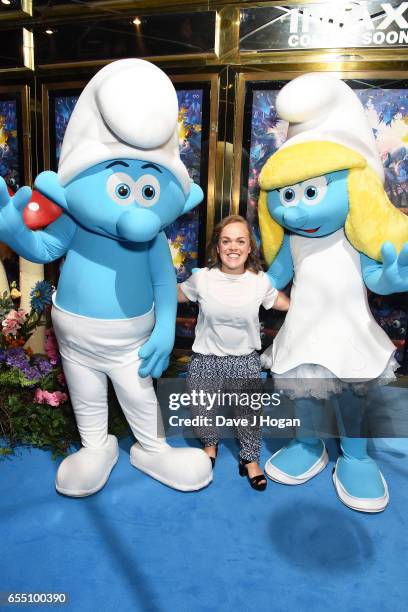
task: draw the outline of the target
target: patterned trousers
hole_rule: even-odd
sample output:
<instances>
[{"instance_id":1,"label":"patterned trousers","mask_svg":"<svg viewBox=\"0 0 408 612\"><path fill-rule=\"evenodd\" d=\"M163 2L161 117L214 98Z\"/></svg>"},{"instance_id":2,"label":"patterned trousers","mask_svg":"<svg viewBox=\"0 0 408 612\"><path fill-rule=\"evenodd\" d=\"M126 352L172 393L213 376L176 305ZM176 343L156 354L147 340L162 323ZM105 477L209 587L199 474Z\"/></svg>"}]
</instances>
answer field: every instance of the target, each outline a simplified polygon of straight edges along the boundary
<instances>
[{"instance_id":1,"label":"patterned trousers","mask_svg":"<svg viewBox=\"0 0 408 612\"><path fill-rule=\"evenodd\" d=\"M219 392L249 393L260 389L261 367L259 354L255 351L249 355L239 356L226 356L220 357L212 355L193 354L189 367L187 378L187 384L190 393L204 391L210 394L215 394ZM260 415L260 410L255 411L249 406L243 406L236 404L233 407L234 418L238 418L239 422L236 429L240 447L240 458L247 461L255 461L259 463L262 431L258 423L254 424L254 416ZM194 431L204 446L212 446L219 443L219 433L215 424L195 427ZM208 401L204 400L196 405L191 405L192 416L202 418L211 417L211 422L221 407L216 404L209 409ZM246 419L248 424L244 424Z\"/></svg>"}]
</instances>

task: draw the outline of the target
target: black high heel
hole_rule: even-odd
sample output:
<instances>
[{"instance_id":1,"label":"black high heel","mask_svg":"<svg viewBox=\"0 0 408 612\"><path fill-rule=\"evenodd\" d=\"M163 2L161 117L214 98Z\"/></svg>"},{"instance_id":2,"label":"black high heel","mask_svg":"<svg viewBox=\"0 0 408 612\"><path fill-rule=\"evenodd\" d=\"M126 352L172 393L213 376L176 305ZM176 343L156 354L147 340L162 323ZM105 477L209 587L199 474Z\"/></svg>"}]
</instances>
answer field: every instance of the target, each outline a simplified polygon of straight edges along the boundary
<instances>
[{"instance_id":1,"label":"black high heel","mask_svg":"<svg viewBox=\"0 0 408 612\"><path fill-rule=\"evenodd\" d=\"M251 487L255 490L259 491L263 491L266 489L267 483L266 477L263 473L250 478L248 473L247 464L253 462L240 459L239 466L239 473L241 477L247 476Z\"/></svg>"}]
</instances>

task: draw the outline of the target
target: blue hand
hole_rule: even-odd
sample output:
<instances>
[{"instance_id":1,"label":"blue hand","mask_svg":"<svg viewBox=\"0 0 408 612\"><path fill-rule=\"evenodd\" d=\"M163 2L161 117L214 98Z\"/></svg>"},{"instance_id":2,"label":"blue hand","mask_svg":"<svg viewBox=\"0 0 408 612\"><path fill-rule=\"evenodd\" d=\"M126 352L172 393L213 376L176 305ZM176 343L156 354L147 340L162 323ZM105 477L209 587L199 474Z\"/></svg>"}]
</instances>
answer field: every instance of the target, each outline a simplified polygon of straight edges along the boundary
<instances>
[{"instance_id":1,"label":"blue hand","mask_svg":"<svg viewBox=\"0 0 408 612\"><path fill-rule=\"evenodd\" d=\"M151 375L157 379L168 366L169 356L174 346L177 302L176 278L167 240L165 235L162 231L152 242L149 254L149 260L153 286L155 314L156 323L150 338L139 350L139 356L144 360L139 370L140 376L145 377Z\"/></svg>"},{"instance_id":2,"label":"blue hand","mask_svg":"<svg viewBox=\"0 0 408 612\"><path fill-rule=\"evenodd\" d=\"M10 197L4 179L0 177L0 240L6 243L13 248L19 235L27 231L22 215L25 207L29 202L33 191L28 187L23 187L19 189L13 197Z\"/></svg>"},{"instance_id":3,"label":"blue hand","mask_svg":"<svg viewBox=\"0 0 408 612\"><path fill-rule=\"evenodd\" d=\"M149 339L139 350L139 357L143 359L143 363L139 369L139 376L144 377L151 376L158 379L167 368L169 363L169 357L173 348L174 340L174 328L171 333L155 327Z\"/></svg>"},{"instance_id":4,"label":"blue hand","mask_svg":"<svg viewBox=\"0 0 408 612\"><path fill-rule=\"evenodd\" d=\"M398 255L393 244L389 242L385 242L381 247L382 263L376 261L371 259L364 254L360 254L361 263L364 281L369 289L374 292L381 295L388 295L397 292L401 292L408 291L408 243L405 244Z\"/></svg>"},{"instance_id":5,"label":"blue hand","mask_svg":"<svg viewBox=\"0 0 408 612\"><path fill-rule=\"evenodd\" d=\"M382 246L381 251L383 262L383 283L394 292L401 292L408 291L408 242L404 245L399 254L398 255L394 245L390 242L385 242Z\"/></svg>"},{"instance_id":6,"label":"blue hand","mask_svg":"<svg viewBox=\"0 0 408 612\"><path fill-rule=\"evenodd\" d=\"M10 197L4 180L0 177L0 241L4 242L10 246L17 254L34 263L46 263L54 261L65 254L75 232L76 224L68 215L64 214L42 231L31 231L25 225L23 219L23 210L30 201L33 191L28 187L23 187L17 191L14 197Z\"/></svg>"}]
</instances>

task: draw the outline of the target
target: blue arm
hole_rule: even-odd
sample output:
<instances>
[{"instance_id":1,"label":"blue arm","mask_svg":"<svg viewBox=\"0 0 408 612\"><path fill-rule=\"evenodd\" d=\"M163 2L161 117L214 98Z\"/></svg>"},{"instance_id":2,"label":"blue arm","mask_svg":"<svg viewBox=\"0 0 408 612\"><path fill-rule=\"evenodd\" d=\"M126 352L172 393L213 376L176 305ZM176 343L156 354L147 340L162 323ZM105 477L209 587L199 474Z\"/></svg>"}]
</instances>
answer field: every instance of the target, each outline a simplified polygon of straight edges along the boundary
<instances>
[{"instance_id":1,"label":"blue arm","mask_svg":"<svg viewBox=\"0 0 408 612\"><path fill-rule=\"evenodd\" d=\"M22 215L24 209L30 200L32 192L30 188L26 187L21 188L12 199L8 194L6 185L3 179L0 179L0 240L9 245L17 254L34 263L48 263L57 259L65 254L76 230L76 224L68 215L64 214L42 231L30 231L24 223Z\"/></svg>"},{"instance_id":2,"label":"blue arm","mask_svg":"<svg viewBox=\"0 0 408 612\"><path fill-rule=\"evenodd\" d=\"M140 376L147 376L160 377L162 373L168 366L170 354L173 348L175 335L175 326L177 307L177 290L176 277L167 240L164 232L160 232L156 238L152 241L149 253L149 260L153 287L156 322L151 337L142 347L139 352L139 356L143 359L143 363L139 370Z\"/></svg>"},{"instance_id":3,"label":"blue arm","mask_svg":"<svg viewBox=\"0 0 408 612\"><path fill-rule=\"evenodd\" d=\"M285 234L282 245L276 257L269 268L267 274L271 283L277 289L282 291L292 279L294 274L293 263L290 247L289 235Z\"/></svg>"},{"instance_id":4,"label":"blue arm","mask_svg":"<svg viewBox=\"0 0 408 612\"><path fill-rule=\"evenodd\" d=\"M366 285L371 291L381 295L387 295L398 292L403 292L408 291L408 243L405 244L398 255L394 245L389 242L385 242L381 248L382 262L378 262L370 258L364 254L360 253L360 259L363 278Z\"/></svg>"},{"instance_id":5,"label":"blue arm","mask_svg":"<svg viewBox=\"0 0 408 612\"><path fill-rule=\"evenodd\" d=\"M39 231L32 231L27 229L20 237L24 236L24 245L19 241L14 247L11 243L9 246L24 258L35 263L48 263L56 260L65 255L68 249L76 230L77 225L68 215L64 214L54 222L48 226L45 230Z\"/></svg>"}]
</instances>

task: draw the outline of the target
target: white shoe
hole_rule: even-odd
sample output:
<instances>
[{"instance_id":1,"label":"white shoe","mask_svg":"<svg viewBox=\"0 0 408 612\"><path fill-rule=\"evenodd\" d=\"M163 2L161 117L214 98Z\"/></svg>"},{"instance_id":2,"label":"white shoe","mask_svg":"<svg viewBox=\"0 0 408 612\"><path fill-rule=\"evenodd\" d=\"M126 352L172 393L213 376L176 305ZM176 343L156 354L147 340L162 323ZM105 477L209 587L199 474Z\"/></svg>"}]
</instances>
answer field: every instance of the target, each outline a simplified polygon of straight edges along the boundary
<instances>
[{"instance_id":1,"label":"white shoe","mask_svg":"<svg viewBox=\"0 0 408 612\"><path fill-rule=\"evenodd\" d=\"M150 476L172 488L182 491L193 491L201 489L207 486L212 480L212 466L210 458L203 450L195 448L176 448L166 445L162 451L154 453L147 453L137 441L131 448L130 455L130 461L132 465Z\"/></svg>"},{"instance_id":2,"label":"white shoe","mask_svg":"<svg viewBox=\"0 0 408 612\"><path fill-rule=\"evenodd\" d=\"M348 507L356 511L371 513L375 513L382 512L387 506L389 502L389 493L387 484L381 472L380 475L384 488L384 495L380 497L372 498L356 497L347 492L347 491L337 476L336 470L337 466L337 461L336 466L333 470L332 479L339 499Z\"/></svg>"},{"instance_id":3,"label":"white shoe","mask_svg":"<svg viewBox=\"0 0 408 612\"><path fill-rule=\"evenodd\" d=\"M107 481L111 471L118 459L119 455L117 438L112 435L108 435L107 440L104 446L96 448L83 448L64 459L60 465L57 474L55 483L56 489L59 493L69 496L76 497L82 497L91 495L103 488Z\"/></svg>"}]
</instances>

